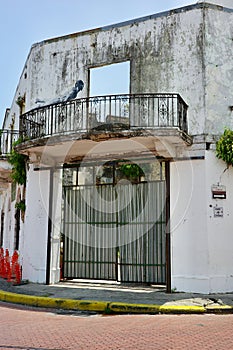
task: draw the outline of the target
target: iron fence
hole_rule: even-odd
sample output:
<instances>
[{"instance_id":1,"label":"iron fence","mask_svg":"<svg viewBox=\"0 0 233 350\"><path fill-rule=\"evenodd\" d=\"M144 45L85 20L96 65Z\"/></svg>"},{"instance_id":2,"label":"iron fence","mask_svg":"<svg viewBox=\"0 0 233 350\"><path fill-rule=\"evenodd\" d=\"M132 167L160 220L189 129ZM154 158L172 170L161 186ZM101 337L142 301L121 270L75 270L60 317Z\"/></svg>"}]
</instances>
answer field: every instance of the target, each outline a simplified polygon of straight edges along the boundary
<instances>
[{"instance_id":1,"label":"iron fence","mask_svg":"<svg viewBox=\"0 0 233 350\"><path fill-rule=\"evenodd\" d=\"M14 142L18 140L19 136L19 131L3 129L4 130L0 130L0 156L2 157L6 157L8 153L9 154L13 147Z\"/></svg>"},{"instance_id":2,"label":"iron fence","mask_svg":"<svg viewBox=\"0 0 233 350\"><path fill-rule=\"evenodd\" d=\"M85 98L81 98L62 103L40 106L20 116L20 128L23 135L30 139L80 132L89 132L96 130L107 130L111 131L115 128L119 129L148 128L170 128L175 127L187 133L188 132L187 123L187 105L179 94L127 94L123 95L116 95L100 96Z\"/></svg>"}]
</instances>

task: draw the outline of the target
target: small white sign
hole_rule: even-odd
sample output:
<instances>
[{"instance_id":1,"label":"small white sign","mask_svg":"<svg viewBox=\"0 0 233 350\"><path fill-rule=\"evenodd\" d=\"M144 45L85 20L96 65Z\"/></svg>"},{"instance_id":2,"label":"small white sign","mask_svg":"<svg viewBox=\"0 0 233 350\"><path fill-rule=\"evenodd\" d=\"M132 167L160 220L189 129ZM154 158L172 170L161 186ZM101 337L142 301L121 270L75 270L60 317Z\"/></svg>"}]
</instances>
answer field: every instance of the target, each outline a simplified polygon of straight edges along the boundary
<instances>
[{"instance_id":1,"label":"small white sign","mask_svg":"<svg viewBox=\"0 0 233 350\"><path fill-rule=\"evenodd\" d=\"M214 217L223 217L223 207L214 207L213 209L214 213Z\"/></svg>"}]
</instances>

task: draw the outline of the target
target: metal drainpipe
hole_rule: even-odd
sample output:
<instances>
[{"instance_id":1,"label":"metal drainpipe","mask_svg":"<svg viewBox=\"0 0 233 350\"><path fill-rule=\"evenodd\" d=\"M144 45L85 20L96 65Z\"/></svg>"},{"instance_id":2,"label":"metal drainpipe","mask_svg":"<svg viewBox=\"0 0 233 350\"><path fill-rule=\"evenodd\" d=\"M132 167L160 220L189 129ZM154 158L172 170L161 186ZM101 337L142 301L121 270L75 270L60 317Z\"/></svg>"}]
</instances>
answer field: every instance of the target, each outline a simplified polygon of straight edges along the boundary
<instances>
[{"instance_id":1,"label":"metal drainpipe","mask_svg":"<svg viewBox=\"0 0 233 350\"><path fill-rule=\"evenodd\" d=\"M167 293L171 293L171 249L170 228L170 162L166 162L165 165L165 169L166 189L166 291Z\"/></svg>"},{"instance_id":2,"label":"metal drainpipe","mask_svg":"<svg viewBox=\"0 0 233 350\"><path fill-rule=\"evenodd\" d=\"M49 202L48 221L48 229L47 248L47 254L46 273L46 284L49 285L50 283L50 275L51 257L51 241L52 223L52 218L53 200L53 181L54 169L50 169L49 191Z\"/></svg>"}]
</instances>

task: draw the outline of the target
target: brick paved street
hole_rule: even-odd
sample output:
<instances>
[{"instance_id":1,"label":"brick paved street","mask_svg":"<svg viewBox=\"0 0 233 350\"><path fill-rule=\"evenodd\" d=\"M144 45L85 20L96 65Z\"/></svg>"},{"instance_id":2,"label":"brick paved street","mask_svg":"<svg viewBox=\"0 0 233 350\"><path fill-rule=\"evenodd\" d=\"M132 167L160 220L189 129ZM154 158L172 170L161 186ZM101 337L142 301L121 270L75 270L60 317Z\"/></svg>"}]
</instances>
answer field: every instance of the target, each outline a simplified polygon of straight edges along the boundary
<instances>
[{"instance_id":1,"label":"brick paved street","mask_svg":"<svg viewBox=\"0 0 233 350\"><path fill-rule=\"evenodd\" d=\"M20 309L16 307L12 308L0 303L0 350L7 349L33 350L38 349L48 350L53 349L65 350L72 349L88 349L92 350L99 349L103 350L120 349L125 350L132 349L158 349L162 350L179 349L189 349L193 350L200 349L221 349L228 350L233 349L233 315L157 315L153 316L145 315L104 316L96 315L61 315L50 312Z\"/></svg>"}]
</instances>

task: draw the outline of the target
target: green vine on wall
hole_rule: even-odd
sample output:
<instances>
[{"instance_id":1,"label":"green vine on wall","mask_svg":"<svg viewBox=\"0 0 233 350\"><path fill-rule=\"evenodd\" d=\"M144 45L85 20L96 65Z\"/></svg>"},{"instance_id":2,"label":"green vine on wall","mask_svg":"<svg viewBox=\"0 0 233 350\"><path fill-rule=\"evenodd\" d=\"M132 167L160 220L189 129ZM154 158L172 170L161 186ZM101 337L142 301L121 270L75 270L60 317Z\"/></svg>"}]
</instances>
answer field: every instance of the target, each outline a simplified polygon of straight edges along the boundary
<instances>
[{"instance_id":1,"label":"green vine on wall","mask_svg":"<svg viewBox=\"0 0 233 350\"><path fill-rule=\"evenodd\" d=\"M25 103L25 95L23 96L19 95L17 101L16 99L16 103L21 109Z\"/></svg>"},{"instance_id":2,"label":"green vine on wall","mask_svg":"<svg viewBox=\"0 0 233 350\"><path fill-rule=\"evenodd\" d=\"M21 200L20 202L16 202L15 207L17 209L22 210L20 211L24 212L26 211L26 207L25 200Z\"/></svg>"},{"instance_id":3,"label":"green vine on wall","mask_svg":"<svg viewBox=\"0 0 233 350\"><path fill-rule=\"evenodd\" d=\"M221 159L226 162L228 168L231 164L233 167L233 130L227 129L227 127L224 131L223 135L220 138L218 142L217 140L216 147L216 154L217 158Z\"/></svg>"},{"instance_id":4,"label":"green vine on wall","mask_svg":"<svg viewBox=\"0 0 233 350\"><path fill-rule=\"evenodd\" d=\"M15 145L16 146L21 143L22 143L22 139L20 138L15 142L13 143L11 152L9 153L7 157L8 161L12 166L12 172L11 176L13 181L21 185L25 185L26 183L26 161L27 157L23 155L18 153L15 149Z\"/></svg>"}]
</instances>

